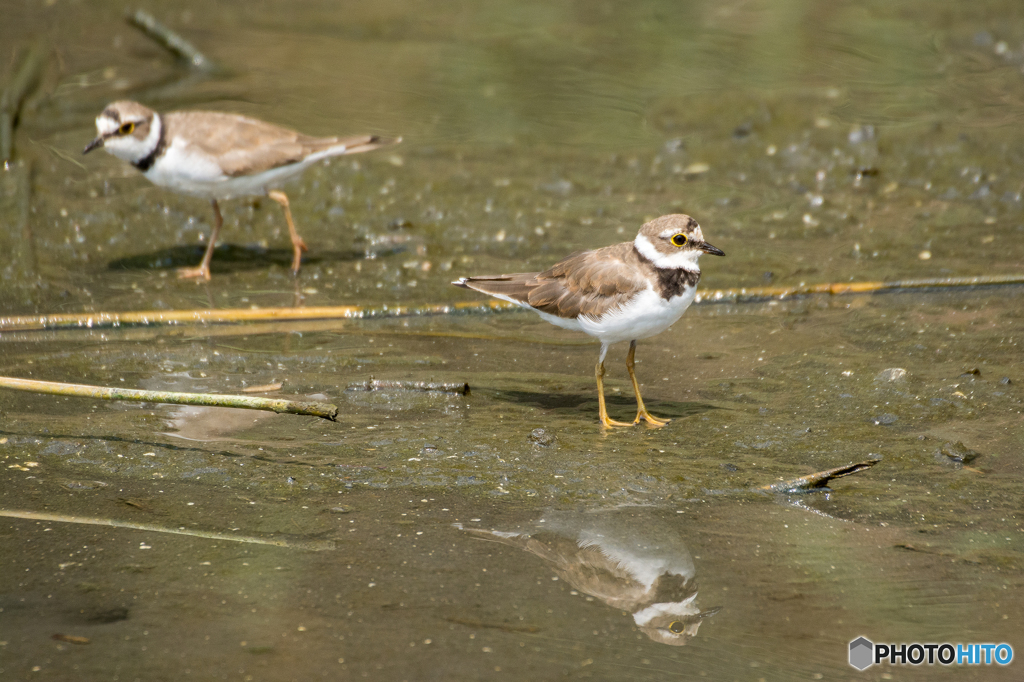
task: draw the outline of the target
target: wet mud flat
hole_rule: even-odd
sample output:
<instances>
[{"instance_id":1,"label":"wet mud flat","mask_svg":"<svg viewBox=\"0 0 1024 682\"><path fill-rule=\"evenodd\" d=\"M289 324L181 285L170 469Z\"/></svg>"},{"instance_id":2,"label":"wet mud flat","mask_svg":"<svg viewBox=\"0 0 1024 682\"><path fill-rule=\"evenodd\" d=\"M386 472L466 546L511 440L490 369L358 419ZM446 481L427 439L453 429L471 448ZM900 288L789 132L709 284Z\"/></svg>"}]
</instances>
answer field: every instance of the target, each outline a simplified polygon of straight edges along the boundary
<instances>
[{"instance_id":1,"label":"wet mud flat","mask_svg":"<svg viewBox=\"0 0 1024 682\"><path fill-rule=\"evenodd\" d=\"M6 373L45 371L97 383L215 392L281 382L280 395L328 398L342 410L339 422L238 410L118 404L4 394L5 508L142 525L143 530L17 518L6 520L5 636L11 672L109 670L112 655L125 676L160 679L161 669L219 671L222 676L327 674L486 678L497 673L639 679L685 676L846 674L845 645L867 631L878 641L1005 641L1017 646L1006 623L1018 617L1023 533L1017 515L1021 393L1013 376L1018 328L1006 287L966 295L940 292L695 307L673 330L640 345L638 369L652 412L674 418L667 427L599 431L591 374L596 345L578 343L522 314L350 323L336 329L233 337L128 339L107 338L103 344L58 352L46 340L5 346ZM664 565L691 564L697 610L710 611L683 647L666 646L647 635L622 597L573 575L568 567L587 560L567 552L586 532L638 541ZM833 491L779 496L750 489L870 456L883 458L873 469L833 482ZM466 381L471 393L365 388L370 375L380 382ZM632 413L631 391L623 368L610 361L610 411ZM900 670L900 674L1011 676L999 668ZM507 539L516 534L538 538L550 551ZM47 639L54 634L88 638L89 644Z\"/></svg>"}]
</instances>

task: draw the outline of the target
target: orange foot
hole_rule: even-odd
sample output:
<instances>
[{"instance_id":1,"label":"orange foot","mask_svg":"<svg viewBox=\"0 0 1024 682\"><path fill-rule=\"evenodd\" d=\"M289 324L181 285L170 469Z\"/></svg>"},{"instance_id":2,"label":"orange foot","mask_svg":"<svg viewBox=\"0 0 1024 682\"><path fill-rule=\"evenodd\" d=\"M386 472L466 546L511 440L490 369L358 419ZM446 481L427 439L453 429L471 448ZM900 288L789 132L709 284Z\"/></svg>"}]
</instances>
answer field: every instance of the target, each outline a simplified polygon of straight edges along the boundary
<instances>
[{"instance_id":1,"label":"orange foot","mask_svg":"<svg viewBox=\"0 0 1024 682\"><path fill-rule=\"evenodd\" d=\"M601 425L606 428L621 427L627 427L632 426L637 422L623 422L610 419L606 414L601 414L599 417Z\"/></svg>"},{"instance_id":2,"label":"orange foot","mask_svg":"<svg viewBox=\"0 0 1024 682\"><path fill-rule=\"evenodd\" d=\"M667 425L672 419L660 419L655 417L644 409L639 411L636 418L632 424L634 425L638 424L642 421L646 421L650 426L657 427L661 427Z\"/></svg>"}]
</instances>

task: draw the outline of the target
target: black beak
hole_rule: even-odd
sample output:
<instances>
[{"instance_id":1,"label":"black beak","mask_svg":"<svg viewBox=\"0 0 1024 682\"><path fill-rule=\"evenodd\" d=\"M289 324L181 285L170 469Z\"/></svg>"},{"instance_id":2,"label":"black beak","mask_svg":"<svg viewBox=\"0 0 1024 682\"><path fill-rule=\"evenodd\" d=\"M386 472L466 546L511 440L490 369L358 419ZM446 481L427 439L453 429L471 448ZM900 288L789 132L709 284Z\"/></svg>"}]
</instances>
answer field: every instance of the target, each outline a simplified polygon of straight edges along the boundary
<instances>
[{"instance_id":1,"label":"black beak","mask_svg":"<svg viewBox=\"0 0 1024 682\"><path fill-rule=\"evenodd\" d=\"M702 251L709 254L719 256L725 256L725 253L721 250L711 245L706 242L703 242L697 246Z\"/></svg>"},{"instance_id":2,"label":"black beak","mask_svg":"<svg viewBox=\"0 0 1024 682\"><path fill-rule=\"evenodd\" d=\"M83 151L83 155L93 150L104 145L105 138L101 135L96 138L92 141L85 147Z\"/></svg>"}]
</instances>

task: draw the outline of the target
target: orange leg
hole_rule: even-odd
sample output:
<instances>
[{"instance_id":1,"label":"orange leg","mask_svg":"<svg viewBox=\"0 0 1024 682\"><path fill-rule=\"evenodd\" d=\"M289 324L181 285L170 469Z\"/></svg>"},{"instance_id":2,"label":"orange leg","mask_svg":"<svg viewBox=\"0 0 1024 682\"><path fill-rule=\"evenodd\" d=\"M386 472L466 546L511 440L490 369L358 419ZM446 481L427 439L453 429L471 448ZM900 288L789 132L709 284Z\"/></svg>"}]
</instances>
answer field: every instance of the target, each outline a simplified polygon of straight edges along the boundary
<instances>
[{"instance_id":1,"label":"orange leg","mask_svg":"<svg viewBox=\"0 0 1024 682\"><path fill-rule=\"evenodd\" d=\"M634 371L634 360L636 345L636 340L631 341L626 364L633 386L637 403L638 412L633 424L637 424L642 420L647 421L650 425L658 427L664 426L672 420L665 419L665 420L654 417L648 412L643 402L637 380Z\"/></svg>"},{"instance_id":2,"label":"orange leg","mask_svg":"<svg viewBox=\"0 0 1024 682\"><path fill-rule=\"evenodd\" d=\"M200 264L198 267L188 268L181 268L177 270L178 277L183 279L192 278L201 279L208 282L211 279L209 267L218 235L223 223L222 217L217 200L213 199L211 203L215 219L208 245Z\"/></svg>"},{"instance_id":3,"label":"orange leg","mask_svg":"<svg viewBox=\"0 0 1024 682\"><path fill-rule=\"evenodd\" d=\"M282 191L275 190L268 192L268 197L277 202L282 206L290 233L293 249L292 273L297 276L300 268L302 251L307 251L308 247L298 234L293 221L288 198Z\"/></svg>"},{"instance_id":4,"label":"orange leg","mask_svg":"<svg viewBox=\"0 0 1024 682\"><path fill-rule=\"evenodd\" d=\"M603 344L598 362L595 368L595 376L598 390L599 404L599 420L603 427L610 428L617 426L632 426L631 422L621 422L610 419L607 412L603 387L603 377L605 373L604 360L608 348Z\"/></svg>"}]
</instances>

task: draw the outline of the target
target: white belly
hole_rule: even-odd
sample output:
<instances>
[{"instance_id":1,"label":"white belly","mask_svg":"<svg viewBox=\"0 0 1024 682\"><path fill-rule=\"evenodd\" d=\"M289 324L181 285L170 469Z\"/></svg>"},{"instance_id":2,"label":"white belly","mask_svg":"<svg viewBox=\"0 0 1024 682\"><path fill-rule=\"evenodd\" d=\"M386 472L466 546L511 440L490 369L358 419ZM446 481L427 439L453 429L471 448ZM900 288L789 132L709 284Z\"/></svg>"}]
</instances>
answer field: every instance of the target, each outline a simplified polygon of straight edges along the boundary
<instances>
[{"instance_id":1,"label":"white belly","mask_svg":"<svg viewBox=\"0 0 1024 682\"><path fill-rule=\"evenodd\" d=\"M694 299L696 287L689 287L682 295L666 300L652 289L647 289L636 296L624 306L597 319L581 317L576 320L579 329L599 340L604 344L647 338L665 330L679 319Z\"/></svg>"},{"instance_id":2,"label":"white belly","mask_svg":"<svg viewBox=\"0 0 1024 682\"><path fill-rule=\"evenodd\" d=\"M225 175L218 164L207 155L191 150L186 146L173 143L145 174L146 178L155 184L185 194L202 198L221 200L244 196L265 195L268 187L275 186L300 173L321 157L309 157L303 161L271 169L255 175L231 176Z\"/></svg>"},{"instance_id":3,"label":"white belly","mask_svg":"<svg viewBox=\"0 0 1024 682\"><path fill-rule=\"evenodd\" d=\"M563 318L538 310L506 296L491 294L498 298L511 302L534 311L547 322L566 329L583 332L599 340L605 345L623 341L647 338L665 330L677 321L694 300L696 287L689 287L682 295L666 300L650 288L637 295L624 306L599 318L580 317L576 318Z\"/></svg>"}]
</instances>

